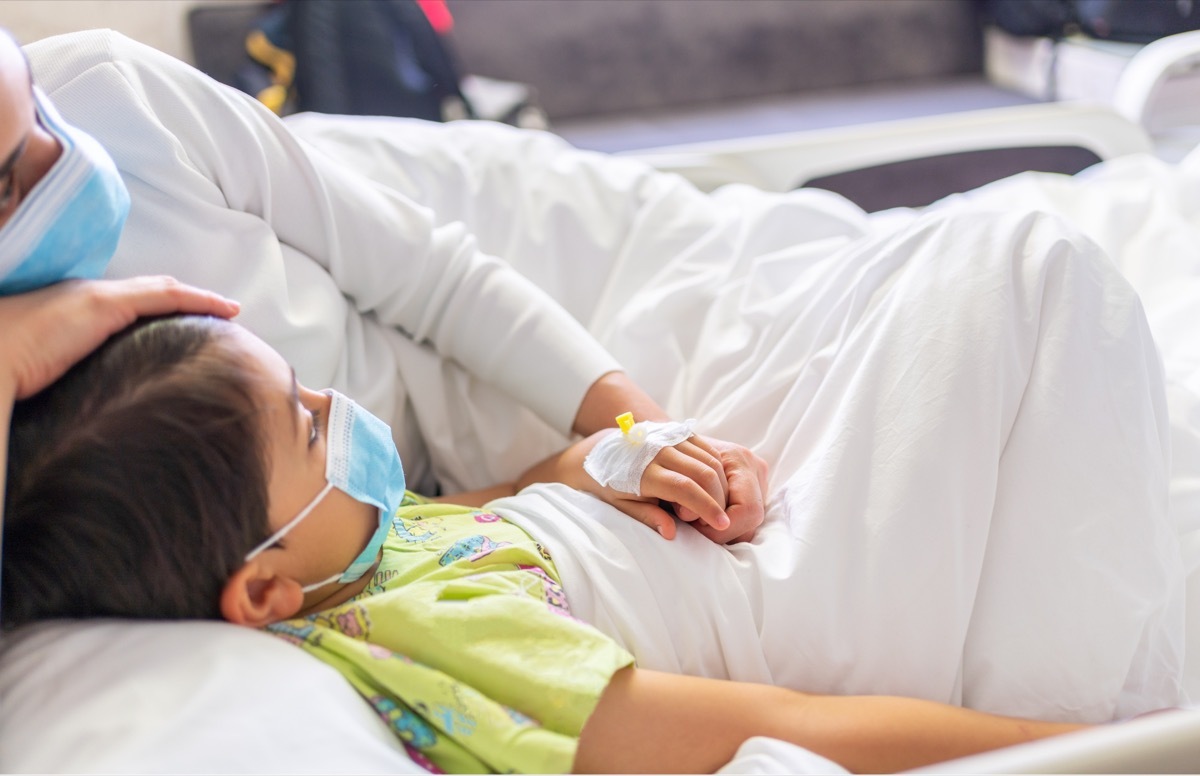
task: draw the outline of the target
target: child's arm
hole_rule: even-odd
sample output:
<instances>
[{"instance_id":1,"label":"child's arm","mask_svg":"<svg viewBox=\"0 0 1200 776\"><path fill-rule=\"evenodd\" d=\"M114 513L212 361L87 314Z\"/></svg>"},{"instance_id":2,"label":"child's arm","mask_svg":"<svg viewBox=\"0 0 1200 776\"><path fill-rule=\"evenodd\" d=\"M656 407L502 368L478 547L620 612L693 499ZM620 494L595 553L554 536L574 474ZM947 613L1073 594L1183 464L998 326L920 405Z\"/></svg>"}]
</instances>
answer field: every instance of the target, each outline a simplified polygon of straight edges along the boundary
<instances>
[{"instance_id":1,"label":"child's arm","mask_svg":"<svg viewBox=\"0 0 1200 776\"><path fill-rule=\"evenodd\" d=\"M877 696L813 696L776 687L675 675L629 668L616 672L582 732L573 770L577 772L638 772L711 773L726 764L745 740L760 735L792 742L856 772L894 772L1082 729L1086 725L1040 722L999 716L924 700Z\"/></svg>"},{"instance_id":2,"label":"child's arm","mask_svg":"<svg viewBox=\"0 0 1200 776\"><path fill-rule=\"evenodd\" d=\"M584 471L583 461L607 431L600 431L537 464L522 475L514 486L516 490L537 482L559 482L592 494L659 532L664 538L671 539L675 534L675 519L661 504L674 505L681 518L691 521L700 529L702 522L709 527L723 523L728 526L729 520L723 509L725 483L718 479L713 471L714 458L708 450L696 443L695 438L663 449L644 472L640 486L642 495L636 496L601 486Z\"/></svg>"},{"instance_id":3,"label":"child's arm","mask_svg":"<svg viewBox=\"0 0 1200 776\"><path fill-rule=\"evenodd\" d=\"M430 498L429 501L473 507L481 507L488 502L494 499L515 495L516 489L513 483L504 483L488 488L439 496Z\"/></svg>"},{"instance_id":4,"label":"child's arm","mask_svg":"<svg viewBox=\"0 0 1200 776\"><path fill-rule=\"evenodd\" d=\"M717 508L686 512L682 515L710 540L720 543L749 539L764 519L767 484L767 467L764 461L743 445L698 435L690 440L692 446L700 448L705 466L720 480L721 492L716 500ZM585 436L614 427L614 417L630 411L637 420L666 421L673 419L624 372L611 372L598 379L588 390L575 418L573 431ZM611 498L605 498L627 513L658 531L666 538L674 537L674 519L665 510L641 508L632 511ZM709 474L698 471L690 477L698 483ZM687 502L664 496L663 500L687 506ZM728 518L727 522L718 521L718 515Z\"/></svg>"},{"instance_id":5,"label":"child's arm","mask_svg":"<svg viewBox=\"0 0 1200 776\"><path fill-rule=\"evenodd\" d=\"M725 494L742 478L753 477L759 493L765 484L765 465L747 450L740 469L729 469L729 481L719 474L725 456L711 447L712 441L695 437L661 451L644 473L640 487L643 495L635 496L601 486L583 470L583 461L606 431L600 431L534 465L514 483L504 483L485 489L435 497L433 501L479 507L491 500L511 495L530 484L541 482L558 482L595 495L670 539L676 534L675 517L662 505L673 506L678 516L687 521L711 539L718 542L748 539L761 521L762 503L758 503L758 519L747 514L744 505L729 503L726 510Z\"/></svg>"},{"instance_id":6,"label":"child's arm","mask_svg":"<svg viewBox=\"0 0 1200 776\"><path fill-rule=\"evenodd\" d=\"M669 540L675 536L674 518L660 505L660 501L677 505L678 511L699 525L700 519L708 520L711 524L726 518L722 509L724 484L712 476L712 458L705 450L689 442L662 450L642 477L642 496L634 496L601 486L583 470L583 461L605 432L597 432L531 467L514 483L503 483L487 489L436 496L432 501L478 507L493 499L512 495L528 485L540 482L558 482L593 494L654 529Z\"/></svg>"}]
</instances>

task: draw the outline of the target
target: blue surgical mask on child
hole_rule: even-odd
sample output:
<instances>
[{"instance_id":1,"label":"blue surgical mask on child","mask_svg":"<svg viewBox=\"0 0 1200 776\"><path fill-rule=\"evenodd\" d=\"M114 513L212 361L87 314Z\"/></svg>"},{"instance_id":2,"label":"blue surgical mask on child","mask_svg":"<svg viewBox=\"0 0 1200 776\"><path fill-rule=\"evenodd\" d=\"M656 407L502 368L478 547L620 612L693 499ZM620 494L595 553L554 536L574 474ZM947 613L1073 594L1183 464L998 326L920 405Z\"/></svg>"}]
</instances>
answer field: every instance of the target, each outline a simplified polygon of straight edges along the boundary
<instances>
[{"instance_id":1,"label":"blue surgical mask on child","mask_svg":"<svg viewBox=\"0 0 1200 776\"><path fill-rule=\"evenodd\" d=\"M0 230L0 295L16 294L70 278L96 279L102 275L115 251L130 208L129 194L111 157L95 139L65 123L44 94L34 86L33 94L38 122L62 145L62 153L53 165L25 196L10 219Z\"/></svg>"},{"instance_id":2,"label":"blue surgical mask on child","mask_svg":"<svg viewBox=\"0 0 1200 776\"><path fill-rule=\"evenodd\" d=\"M326 433L326 485L299 514L245 556L247 562L276 543L311 513L332 488L337 488L356 500L379 508L379 524L368 544L343 572L301 588L305 593L336 581L343 584L357 581L372 567L391 525L393 515L404 497L405 481L402 465L388 425L342 394L329 389L331 400Z\"/></svg>"}]
</instances>

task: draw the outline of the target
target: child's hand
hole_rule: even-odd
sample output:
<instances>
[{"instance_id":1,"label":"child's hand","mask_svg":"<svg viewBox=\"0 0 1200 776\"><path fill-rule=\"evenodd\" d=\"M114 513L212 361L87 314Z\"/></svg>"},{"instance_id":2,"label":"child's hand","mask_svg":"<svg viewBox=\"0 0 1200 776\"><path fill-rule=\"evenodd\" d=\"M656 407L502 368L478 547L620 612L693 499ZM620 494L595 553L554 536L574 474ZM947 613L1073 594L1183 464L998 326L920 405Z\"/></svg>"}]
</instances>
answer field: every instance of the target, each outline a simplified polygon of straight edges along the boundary
<instances>
[{"instance_id":1,"label":"child's hand","mask_svg":"<svg viewBox=\"0 0 1200 776\"><path fill-rule=\"evenodd\" d=\"M238 305L216 294L191 287L167 277L144 277L122 280L68 281L32 292L0 298L0 393L11 399L27 398L46 387L112 335L131 324L139 317L181 312L231 317L238 312Z\"/></svg>"},{"instance_id":2,"label":"child's hand","mask_svg":"<svg viewBox=\"0 0 1200 776\"><path fill-rule=\"evenodd\" d=\"M631 516L659 532L664 538L673 539L676 532L675 517L715 531L726 531L732 523L725 511L728 484L723 466L707 445L699 444L699 438L694 436L676 445L663 448L643 472L640 484L641 497L600 487L594 480L585 489L600 496Z\"/></svg>"},{"instance_id":3,"label":"child's hand","mask_svg":"<svg viewBox=\"0 0 1200 776\"><path fill-rule=\"evenodd\" d=\"M750 540L764 519L767 467L762 459L741 445L696 435L674 449L711 472L712 478L666 448L648 469L639 487L644 496L639 498L601 488L582 469L583 459L598 440L592 435L560 455L569 456L573 464L557 466L557 456L533 468L518 482L518 488L533 481L559 481L595 493L670 539L675 535L674 518L657 504L660 498L682 519L691 523L710 540L720 543ZM612 418L619 413L631 413L640 420L669 421L669 415L625 373L616 370L604 375L587 390L572 429L586 435L598 430L611 429ZM730 521L727 527L716 527L724 524L718 515L725 515ZM719 493L713 478L720 482ZM691 487L682 480L691 480Z\"/></svg>"},{"instance_id":4,"label":"child's hand","mask_svg":"<svg viewBox=\"0 0 1200 776\"><path fill-rule=\"evenodd\" d=\"M643 473L640 484L641 496L636 496L601 486L584 471L583 462L592 448L610 431L602 431L588 437L526 473L518 487L537 481L558 481L593 494L655 530L666 539L673 539L676 532L675 517L689 522L708 538L719 543L748 540L762 521L762 492L765 488L766 464L743 447L695 436L672 447L663 448Z\"/></svg>"}]
</instances>

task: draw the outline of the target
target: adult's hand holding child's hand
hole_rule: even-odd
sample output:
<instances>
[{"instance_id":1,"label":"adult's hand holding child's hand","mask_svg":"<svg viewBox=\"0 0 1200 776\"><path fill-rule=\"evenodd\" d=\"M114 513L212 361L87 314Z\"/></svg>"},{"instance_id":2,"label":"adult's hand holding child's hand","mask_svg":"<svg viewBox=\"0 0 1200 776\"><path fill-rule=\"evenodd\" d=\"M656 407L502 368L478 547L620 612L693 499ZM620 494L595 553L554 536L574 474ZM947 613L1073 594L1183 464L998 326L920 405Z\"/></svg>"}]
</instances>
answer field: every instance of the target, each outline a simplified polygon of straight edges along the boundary
<instances>
[{"instance_id":1,"label":"adult's hand holding child's hand","mask_svg":"<svg viewBox=\"0 0 1200 776\"><path fill-rule=\"evenodd\" d=\"M230 318L238 313L238 304L216 294L189 286L169 277L139 277L124 280L68 281L31 292L0 298L0 391L13 399L24 399L45 388L107 339L141 317L174 313L207 314Z\"/></svg>"},{"instance_id":2,"label":"adult's hand holding child's hand","mask_svg":"<svg viewBox=\"0 0 1200 776\"><path fill-rule=\"evenodd\" d=\"M720 529L707 522L696 520L684 505L677 509L680 519L690 522L703 535L715 542L724 544L751 540L764 520L768 466L766 462L747 448L737 444L696 435L688 441L701 446L720 462L727 483L725 512L729 518L729 527Z\"/></svg>"},{"instance_id":3,"label":"adult's hand holding child's hand","mask_svg":"<svg viewBox=\"0 0 1200 776\"><path fill-rule=\"evenodd\" d=\"M655 530L668 540L676 536L676 517L692 524L701 534L718 543L749 540L763 520L763 493L765 489L766 463L744 447L696 435L673 446L663 448L642 473L639 496L602 486L584 470L583 462L591 451L605 436L616 432L610 429L593 434L527 472L517 487L537 481L559 481L594 495Z\"/></svg>"}]
</instances>

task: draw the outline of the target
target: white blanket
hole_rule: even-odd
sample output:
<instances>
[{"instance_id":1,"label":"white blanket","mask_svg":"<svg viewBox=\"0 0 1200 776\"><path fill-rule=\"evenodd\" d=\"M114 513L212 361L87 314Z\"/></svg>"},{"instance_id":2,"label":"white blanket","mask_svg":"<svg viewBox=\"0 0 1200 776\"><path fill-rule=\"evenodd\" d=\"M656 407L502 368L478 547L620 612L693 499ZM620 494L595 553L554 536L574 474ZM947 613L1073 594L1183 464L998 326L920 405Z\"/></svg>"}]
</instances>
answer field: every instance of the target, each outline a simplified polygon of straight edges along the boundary
<instances>
[{"instance_id":1,"label":"white blanket","mask_svg":"<svg viewBox=\"0 0 1200 776\"><path fill-rule=\"evenodd\" d=\"M816 692L910 695L1030 717L1101 721L1177 703L1182 659L1182 574L1174 535L1167 521L1167 414L1154 346L1134 293L1095 247L1045 215L970 213L927 217L894 234L866 239L822 257L777 255L740 283L721 280L708 303L680 305L695 315L694 327L670 327L659 317L676 306L671 291L635 307L622 330L657 334L652 363L666 366L672 392L717 435L746 440L775 464L767 524L752 544L721 549L688 530L673 546L594 499L557 486L538 486L492 507L547 541L577 614L622 640L644 667L778 684ZM674 332L700 331L689 354Z\"/></svg>"},{"instance_id":2,"label":"white blanket","mask_svg":"<svg viewBox=\"0 0 1200 776\"><path fill-rule=\"evenodd\" d=\"M465 219L486 249L506 258L566 304L674 416L699 418L701 431L747 444L773 464L769 523L752 545L723 550L686 535L668 550L657 536L586 497L544 485L494 505L550 544L577 612L625 643L646 667L783 684L814 691L896 693L1045 718L1100 721L1179 702L1183 651L1183 573L1176 534L1185 521L1169 517L1170 430L1161 364L1137 295L1121 275L1175 282L1195 277L1197 175L1139 158L1075 180L1029 175L918 214L905 211L869 216L835 196L809 190L776 196L733 185L706 197L668 176L563 150L549 140L494 131L484 144L470 125L414 133L396 150L387 124L357 124L353 144L319 119L301 119L301 130L345 161L437 203L439 217ZM513 474L552 443L520 430L499 398L442 362L405 375L436 403L417 406L444 481L465 486ZM1194 468L1178 472L1177 485L1200 475Z\"/></svg>"}]
</instances>

